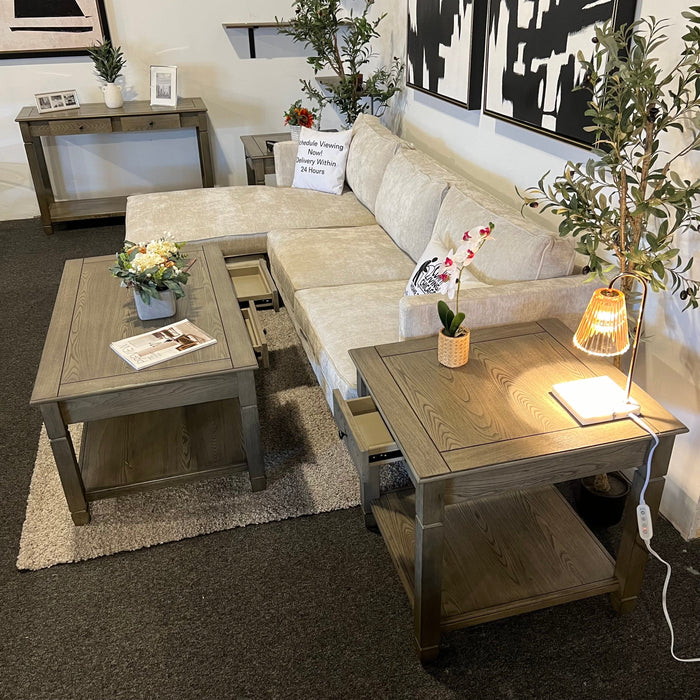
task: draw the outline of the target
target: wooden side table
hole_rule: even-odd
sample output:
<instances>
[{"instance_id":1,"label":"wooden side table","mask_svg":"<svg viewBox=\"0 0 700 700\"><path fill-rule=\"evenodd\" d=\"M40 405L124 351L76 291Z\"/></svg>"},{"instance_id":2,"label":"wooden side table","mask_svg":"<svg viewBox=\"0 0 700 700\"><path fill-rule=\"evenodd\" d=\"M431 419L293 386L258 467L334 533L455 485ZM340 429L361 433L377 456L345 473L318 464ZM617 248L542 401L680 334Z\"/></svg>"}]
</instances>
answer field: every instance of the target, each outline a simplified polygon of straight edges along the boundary
<instances>
[{"instance_id":1,"label":"wooden side table","mask_svg":"<svg viewBox=\"0 0 700 700\"><path fill-rule=\"evenodd\" d=\"M214 187L214 178L208 130L207 109L202 98L180 98L176 107L151 106L147 101L137 101L125 102L122 108L111 109L100 103L83 104L80 108L40 114L36 107L23 107L15 121L19 123L39 206L42 223L45 233L52 234L54 222L62 222L124 215L126 210L126 196L79 199L56 201L42 144L42 137L104 133L117 133L194 128L196 132L200 166L203 187Z\"/></svg>"},{"instance_id":2,"label":"wooden side table","mask_svg":"<svg viewBox=\"0 0 700 700\"><path fill-rule=\"evenodd\" d=\"M436 336L349 351L358 371L358 394L370 395L406 462L414 490L379 495L379 470L361 468L362 496L375 498L372 511L413 608L415 641L421 662L438 656L440 633L608 592L617 611L626 612L635 607L648 554L637 532L636 510L646 471L646 456L652 439L630 419L582 427L550 394L554 383L606 373L624 387L625 377L611 365L573 349L571 331L556 320L473 330L469 363L453 370L437 364ZM616 558L611 556L552 484L627 467L636 469L623 517L623 531ZM688 429L637 386L631 392L642 408L642 415L658 434L660 442L652 461L650 482L644 498L656 518L675 437Z\"/></svg>"},{"instance_id":3,"label":"wooden side table","mask_svg":"<svg viewBox=\"0 0 700 700\"><path fill-rule=\"evenodd\" d=\"M267 145L267 141L286 141L291 140L291 134L287 132L266 134L240 136L244 149L248 185L265 185L265 174L275 174L274 153Z\"/></svg>"}]
</instances>

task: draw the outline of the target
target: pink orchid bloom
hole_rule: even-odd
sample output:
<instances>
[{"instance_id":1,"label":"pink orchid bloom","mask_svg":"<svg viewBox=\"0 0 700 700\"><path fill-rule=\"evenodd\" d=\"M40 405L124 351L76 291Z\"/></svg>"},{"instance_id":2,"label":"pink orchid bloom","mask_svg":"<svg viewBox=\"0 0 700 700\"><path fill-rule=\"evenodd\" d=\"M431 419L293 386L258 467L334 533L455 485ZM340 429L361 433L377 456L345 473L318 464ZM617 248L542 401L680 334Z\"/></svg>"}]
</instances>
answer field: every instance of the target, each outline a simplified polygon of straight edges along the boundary
<instances>
[{"instance_id":1,"label":"pink orchid bloom","mask_svg":"<svg viewBox=\"0 0 700 700\"><path fill-rule=\"evenodd\" d=\"M467 240L471 239L471 234L470 236L469 231L466 231L463 235L462 240L466 241Z\"/></svg>"},{"instance_id":2,"label":"pink orchid bloom","mask_svg":"<svg viewBox=\"0 0 700 700\"><path fill-rule=\"evenodd\" d=\"M439 275L441 281L444 282L448 282L450 279L450 275L447 273L443 273Z\"/></svg>"},{"instance_id":3,"label":"pink orchid bloom","mask_svg":"<svg viewBox=\"0 0 700 700\"><path fill-rule=\"evenodd\" d=\"M469 249L467 253L467 259L471 259L475 256L475 252L470 249Z\"/></svg>"},{"instance_id":4,"label":"pink orchid bloom","mask_svg":"<svg viewBox=\"0 0 700 700\"><path fill-rule=\"evenodd\" d=\"M480 236L488 237L489 236L491 232L490 227L486 226L488 227L481 228L479 232Z\"/></svg>"},{"instance_id":5,"label":"pink orchid bloom","mask_svg":"<svg viewBox=\"0 0 700 700\"><path fill-rule=\"evenodd\" d=\"M454 262L450 257L446 257L444 264L444 265L448 267L453 265L454 263Z\"/></svg>"}]
</instances>

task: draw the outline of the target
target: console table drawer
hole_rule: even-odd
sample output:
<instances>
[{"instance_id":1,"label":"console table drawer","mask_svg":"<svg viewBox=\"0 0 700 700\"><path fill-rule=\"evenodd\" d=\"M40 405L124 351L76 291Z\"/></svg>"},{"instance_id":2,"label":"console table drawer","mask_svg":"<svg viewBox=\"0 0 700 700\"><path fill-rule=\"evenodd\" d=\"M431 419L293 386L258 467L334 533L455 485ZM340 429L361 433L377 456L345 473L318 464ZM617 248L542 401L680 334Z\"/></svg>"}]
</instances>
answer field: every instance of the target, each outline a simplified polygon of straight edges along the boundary
<instances>
[{"instance_id":1,"label":"console table drawer","mask_svg":"<svg viewBox=\"0 0 700 700\"><path fill-rule=\"evenodd\" d=\"M112 129L110 118L92 118L88 119L71 119L52 121L48 124L49 135L64 135L90 133L110 133Z\"/></svg>"},{"instance_id":2,"label":"console table drawer","mask_svg":"<svg viewBox=\"0 0 700 700\"><path fill-rule=\"evenodd\" d=\"M166 114L162 115L150 115L122 117L121 120L122 131L143 131L165 129L179 129L181 125L179 114Z\"/></svg>"}]
</instances>

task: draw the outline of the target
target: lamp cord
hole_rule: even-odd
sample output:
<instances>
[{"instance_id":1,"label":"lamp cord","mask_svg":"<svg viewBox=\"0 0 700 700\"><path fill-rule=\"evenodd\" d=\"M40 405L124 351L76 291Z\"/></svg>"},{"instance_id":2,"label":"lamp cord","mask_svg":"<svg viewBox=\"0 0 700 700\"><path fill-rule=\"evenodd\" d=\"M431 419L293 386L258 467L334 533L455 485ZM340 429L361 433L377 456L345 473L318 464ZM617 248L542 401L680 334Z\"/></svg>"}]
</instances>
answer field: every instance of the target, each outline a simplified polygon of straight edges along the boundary
<instances>
[{"instance_id":1,"label":"lamp cord","mask_svg":"<svg viewBox=\"0 0 700 700\"><path fill-rule=\"evenodd\" d=\"M700 662L700 658L681 658L676 655L674 649L675 638L674 631L667 606L667 592L672 570L670 564L666 561L651 547L650 542L651 536L647 538L642 537L649 552L660 562L665 565L667 570L664 583L662 590L662 607L664 616L671 635L670 651L672 656L676 661L689 663ZM640 506L646 506L644 497L650 478L652 457L655 450L659 443L659 439L656 433L645 421L635 414L630 413L628 416L651 436L654 442L650 448L647 457L645 481L641 490L639 502Z\"/></svg>"}]
</instances>

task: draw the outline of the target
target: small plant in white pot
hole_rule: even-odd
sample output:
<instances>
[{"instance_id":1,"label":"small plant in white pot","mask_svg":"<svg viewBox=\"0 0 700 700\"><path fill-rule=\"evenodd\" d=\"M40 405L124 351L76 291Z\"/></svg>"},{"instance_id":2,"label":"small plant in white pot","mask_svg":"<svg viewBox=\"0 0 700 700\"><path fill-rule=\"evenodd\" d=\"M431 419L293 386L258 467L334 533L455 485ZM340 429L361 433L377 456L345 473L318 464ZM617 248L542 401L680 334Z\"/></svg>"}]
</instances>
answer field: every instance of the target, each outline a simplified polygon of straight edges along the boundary
<instances>
[{"instance_id":1,"label":"small plant in white pot","mask_svg":"<svg viewBox=\"0 0 700 700\"><path fill-rule=\"evenodd\" d=\"M114 47L110 40L106 40L87 50L95 65L95 70L98 75L106 83L102 87L105 103L108 108L120 108L123 104L123 100L121 87L115 83L126 63L121 47Z\"/></svg>"}]
</instances>

